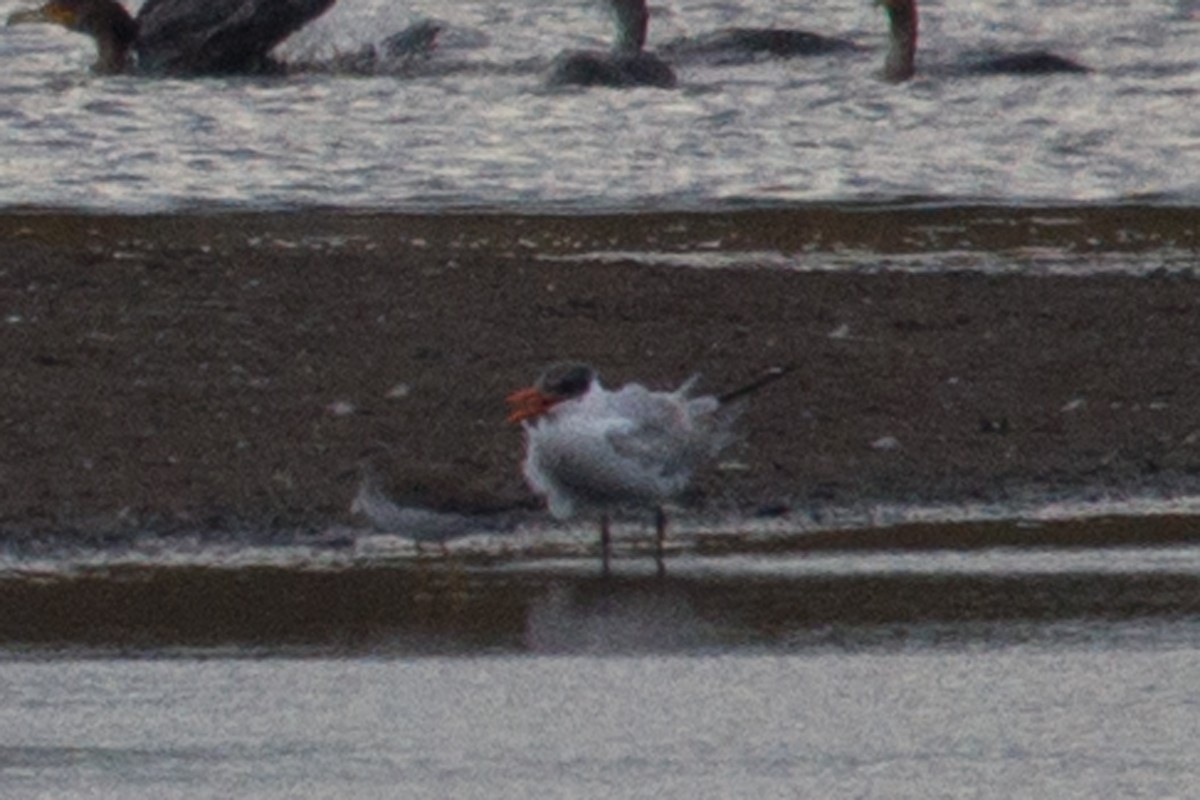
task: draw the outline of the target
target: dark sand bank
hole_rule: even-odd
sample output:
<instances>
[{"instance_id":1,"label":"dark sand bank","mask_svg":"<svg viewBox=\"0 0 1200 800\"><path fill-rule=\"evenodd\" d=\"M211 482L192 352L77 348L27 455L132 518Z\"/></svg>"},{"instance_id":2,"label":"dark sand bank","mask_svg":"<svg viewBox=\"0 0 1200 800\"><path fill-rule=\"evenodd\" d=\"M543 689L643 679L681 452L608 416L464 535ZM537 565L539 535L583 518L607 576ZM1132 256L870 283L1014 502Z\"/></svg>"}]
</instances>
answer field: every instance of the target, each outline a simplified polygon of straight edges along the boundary
<instances>
[{"instance_id":1,"label":"dark sand bank","mask_svg":"<svg viewBox=\"0 0 1200 800\"><path fill-rule=\"evenodd\" d=\"M0 528L10 533L49 529L314 528L348 520L355 464L369 448L388 447L391 477L429 504L460 508L527 501L519 476L521 432L504 424L504 395L531 380L544 363L570 356L595 363L610 385L636 378L666 387L700 370L704 388L723 390L774 364L794 364L795 374L753 398L741 423L746 440L729 456L742 466L706 474L693 502L751 512L763 506L920 500L1002 499L1012 495L1193 490L1200 465L1200 282L1187 273L1083 275L1091 258L1153 260L1159 250L1196 254L1200 215L1191 209L819 209L716 215L651 214L592 217L342 215L333 213L112 217L44 214L0 216L1 429L2 436ZM823 260L846 249L953 263L938 254L973 252L1018 268L1035 253L1067 253L1078 275L877 272L821 270ZM608 259L612 252L710 253L716 250L785 253L803 269L685 269Z\"/></svg>"}]
</instances>

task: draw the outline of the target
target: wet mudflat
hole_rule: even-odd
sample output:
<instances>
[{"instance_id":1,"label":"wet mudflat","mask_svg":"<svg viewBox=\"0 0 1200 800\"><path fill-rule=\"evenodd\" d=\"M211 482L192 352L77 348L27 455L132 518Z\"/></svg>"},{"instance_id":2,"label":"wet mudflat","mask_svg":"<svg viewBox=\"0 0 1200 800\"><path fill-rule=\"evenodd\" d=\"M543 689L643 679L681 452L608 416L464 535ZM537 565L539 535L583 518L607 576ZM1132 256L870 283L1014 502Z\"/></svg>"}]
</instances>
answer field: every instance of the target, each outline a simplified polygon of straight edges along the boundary
<instances>
[{"instance_id":1,"label":"wet mudflat","mask_svg":"<svg viewBox=\"0 0 1200 800\"><path fill-rule=\"evenodd\" d=\"M1192 211L1174 209L879 209L747 211L740 215L619 215L597 218L473 215L254 214L175 217L10 216L3 219L4 381L0 391L5 447L0 525L10 535L69 531L120 538L146 531L308 531L356 523L349 513L363 454L383 451L397 499L426 507L483 510L530 503L519 476L521 432L504 424L503 397L550 361L575 357L595 364L609 384L638 379L663 388L702 372L702 388L721 390L770 365L793 364L794 376L753 398L741 420L742 443L699 483L690 505L751 515L765 509L806 514L853 503L963 502L1192 493L1200 466L1196 423L1200 285L1191 275ZM730 256L724 267L704 267L714 253Z\"/></svg>"}]
</instances>

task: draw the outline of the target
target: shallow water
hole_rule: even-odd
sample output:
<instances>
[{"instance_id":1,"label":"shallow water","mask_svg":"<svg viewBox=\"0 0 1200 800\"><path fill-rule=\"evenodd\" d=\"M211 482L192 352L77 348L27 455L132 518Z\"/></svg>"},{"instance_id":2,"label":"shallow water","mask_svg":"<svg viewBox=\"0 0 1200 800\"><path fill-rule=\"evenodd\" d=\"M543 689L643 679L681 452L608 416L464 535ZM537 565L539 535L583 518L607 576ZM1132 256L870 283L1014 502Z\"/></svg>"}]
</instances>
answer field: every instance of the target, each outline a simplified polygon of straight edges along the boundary
<instances>
[{"instance_id":1,"label":"shallow water","mask_svg":"<svg viewBox=\"0 0 1200 800\"><path fill-rule=\"evenodd\" d=\"M1197 779L1196 652L1186 648L1132 650L1118 646L988 652L830 653L790 656L427 659L416 661L129 661L5 664L0 716L8 733L0 752L0 778L9 797L397 797L745 796L906 797L954 796L1005 797L1187 796Z\"/></svg>"},{"instance_id":2,"label":"shallow water","mask_svg":"<svg viewBox=\"0 0 1200 800\"><path fill-rule=\"evenodd\" d=\"M619 559L616 579L599 580L594 561L577 555L484 564L465 557L364 556L355 564L269 564L214 558L182 563L163 556L66 569L10 562L0 585L6 615L0 622L0 782L6 797L471 797L704 796L993 797L1187 796L1197 780L1200 554L1193 543L1168 547L846 551L675 557L665 582Z\"/></svg>"},{"instance_id":3,"label":"shallow water","mask_svg":"<svg viewBox=\"0 0 1200 800\"><path fill-rule=\"evenodd\" d=\"M1200 614L1200 552L1194 515L928 522L840 529L703 525L672 530L665 579L656 577L649 538L640 529L615 529L613 577L600 577L594 529L532 527L459 539L442 548L420 548L398 535L354 532L263 541L252 533L192 539L176 535L90 544L76 537L10 543L0 568L0 602L9 610L0 621L0 647L9 655L245 653L407 657L421 654L717 652L749 648L792 651L824 647L924 646L945 640L990 647L1028 642L1107 641L1116 626L1166 623L1191 632Z\"/></svg>"},{"instance_id":4,"label":"shallow water","mask_svg":"<svg viewBox=\"0 0 1200 800\"><path fill-rule=\"evenodd\" d=\"M655 4L650 45L732 24L799 27L848 36L866 47L862 55L771 61L740 66L681 65L681 87L674 91L546 91L542 76L551 58L564 48L604 45L610 30L604 14L588 2L547 5L539 0L396 6L383 0L345 0L284 46L284 56L316 60L369 43L421 17L436 16L448 25L442 49L411 75L364 77L310 73L283 79L153 80L89 75L94 46L82 37L42 25L1 30L0 129L0 204L145 211L212 206L286 207L310 205L404 209L487 207L511 209L686 208L919 197L962 202L979 200L1116 202L1135 198L1193 205L1200 195L1200 124L1192 111L1200 85L1194 54L1200 19L1185 3L1083 4L1052 0L1012 0L1002 3L927 2L922 8L923 78L899 87L878 80L885 38L883 13L871 3L847 0L787 8L762 1ZM1047 77L956 77L951 67L972 49L1046 46L1096 67L1092 75ZM4 0L0 15L25 4Z\"/></svg>"},{"instance_id":5,"label":"shallow water","mask_svg":"<svg viewBox=\"0 0 1200 800\"><path fill-rule=\"evenodd\" d=\"M894 637L874 646L836 641L809 648L652 653L588 651L550 655L334 658L23 659L0 662L0 782L7 797L463 797L718 796L929 797L934 796L1011 797L1188 796L1200 777L1196 625L1149 620L1122 624L1098 619L1004 644L948 627L921 643Z\"/></svg>"}]
</instances>

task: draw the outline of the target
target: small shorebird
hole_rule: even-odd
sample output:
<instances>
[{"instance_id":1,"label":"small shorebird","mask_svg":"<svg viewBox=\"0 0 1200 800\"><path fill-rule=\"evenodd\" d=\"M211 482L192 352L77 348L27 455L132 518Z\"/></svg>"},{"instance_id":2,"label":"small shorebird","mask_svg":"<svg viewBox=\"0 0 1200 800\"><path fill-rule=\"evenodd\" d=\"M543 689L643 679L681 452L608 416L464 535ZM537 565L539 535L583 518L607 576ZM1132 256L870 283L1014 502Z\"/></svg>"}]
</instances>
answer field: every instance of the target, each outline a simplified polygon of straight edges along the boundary
<instances>
[{"instance_id":1,"label":"small shorebird","mask_svg":"<svg viewBox=\"0 0 1200 800\"><path fill-rule=\"evenodd\" d=\"M482 533L509 533L515 524L515 516L533 509L525 498L494 491L466 478L450 465L440 466L397 457L387 446L372 446L361 457L353 470L342 473L347 477L358 474L358 486L349 510L369 523L375 530L409 538L420 547L425 544L445 545L449 540Z\"/></svg>"},{"instance_id":2,"label":"small shorebird","mask_svg":"<svg viewBox=\"0 0 1200 800\"><path fill-rule=\"evenodd\" d=\"M718 455L734 438L729 428L738 411L730 403L785 374L782 368L770 370L748 385L720 396L689 396L697 378L693 376L674 391L653 391L635 382L611 391L602 386L594 369L583 363L558 363L546 369L533 386L515 392L506 399L512 409L507 421L522 424L527 438L523 474L533 491L546 499L551 515L563 520L581 511L599 512L602 570L608 576L611 550L610 513L614 508L655 508L657 571L664 576L663 547L666 523L662 503L684 492L697 468Z\"/></svg>"}]
</instances>

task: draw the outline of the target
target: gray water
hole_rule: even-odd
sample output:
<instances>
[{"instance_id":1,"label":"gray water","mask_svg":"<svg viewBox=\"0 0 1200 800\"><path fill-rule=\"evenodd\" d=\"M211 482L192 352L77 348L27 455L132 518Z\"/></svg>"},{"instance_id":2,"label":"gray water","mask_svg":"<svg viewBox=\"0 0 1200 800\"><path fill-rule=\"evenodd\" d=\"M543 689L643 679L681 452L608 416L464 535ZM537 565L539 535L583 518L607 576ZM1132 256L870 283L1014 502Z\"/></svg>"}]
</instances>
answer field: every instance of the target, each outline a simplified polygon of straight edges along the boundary
<instances>
[{"instance_id":1,"label":"gray water","mask_svg":"<svg viewBox=\"0 0 1200 800\"><path fill-rule=\"evenodd\" d=\"M446 558L275 566L234 561L182 564L167 559L61 570L12 564L0 586L8 612L0 623L0 792L5 798L338 797L738 797L1003 798L1188 797L1200 778L1200 557L1194 545L1161 548L1013 549L912 553L876 552L674 559L667 581L642 576L621 561L615 580L596 579L594 561L551 559L490 568Z\"/></svg>"},{"instance_id":2,"label":"gray water","mask_svg":"<svg viewBox=\"0 0 1200 800\"><path fill-rule=\"evenodd\" d=\"M1079 647L1029 647L998 651L832 652L792 655L435 658L416 660L236 660L19 662L0 664L0 789L8 798L339 797L736 797L1009 798L1188 797L1200 780L1200 665L1193 632L1185 645L1129 649L1118 642Z\"/></svg>"},{"instance_id":3,"label":"gray water","mask_svg":"<svg viewBox=\"0 0 1200 800\"><path fill-rule=\"evenodd\" d=\"M862 55L776 60L740 66L681 64L678 90L549 91L543 86L546 66L561 49L607 46L610 24L595 2L527 0L397 4L384 0L341 0L333 10L284 44L282 56L317 62L373 42L419 18L434 17L446 24L442 47L430 62L402 76L297 75L284 79L161 80L90 75L94 47L86 38L44 25L0 29L0 205L140 211L218 206L431 209L482 207L513 209L684 208L917 197L951 200L1122 202L1134 198L1189 205L1200 199L1200 71L1196 57L1200 16L1188 1L1085 3L1066 0L936 1L922 5L922 78L898 87L878 79L885 41L885 15L868 0L789 4L752 0L654 3L650 45L732 24L795 27L851 37L866 48ZM1070 56L1096 68L1087 76L962 77L953 70L970 51L1037 46ZM29 4L3 0L0 15Z\"/></svg>"}]
</instances>

